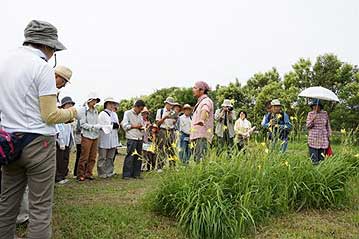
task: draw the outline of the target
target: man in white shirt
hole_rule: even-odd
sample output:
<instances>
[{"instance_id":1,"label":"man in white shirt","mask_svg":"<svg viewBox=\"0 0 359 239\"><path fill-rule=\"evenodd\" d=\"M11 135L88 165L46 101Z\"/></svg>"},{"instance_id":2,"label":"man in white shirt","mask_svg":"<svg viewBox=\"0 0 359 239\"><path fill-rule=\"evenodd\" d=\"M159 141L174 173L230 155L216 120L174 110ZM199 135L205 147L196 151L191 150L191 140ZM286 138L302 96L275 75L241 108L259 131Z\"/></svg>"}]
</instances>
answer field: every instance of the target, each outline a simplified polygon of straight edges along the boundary
<instances>
[{"instance_id":1,"label":"man in white shirt","mask_svg":"<svg viewBox=\"0 0 359 239\"><path fill-rule=\"evenodd\" d=\"M192 108L189 104L185 104L183 108L184 112L184 114L179 117L179 122L178 122L180 134L180 148L179 157L183 164L188 164L191 155L190 150L189 143L190 139L190 132L192 120L191 113L192 115Z\"/></svg>"},{"instance_id":2,"label":"man in white shirt","mask_svg":"<svg viewBox=\"0 0 359 239\"><path fill-rule=\"evenodd\" d=\"M1 120L4 130L16 136L24 144L14 146L23 151L15 161L2 167L3 175L2 174L3 186L0 198L0 238L14 238L16 218L19 212L19 208L26 186L29 186L29 211L30 215L27 238L51 238L51 224L56 155L55 136L55 124L69 121L77 116L76 108L64 109L56 109L57 93L54 69L46 62L53 56L55 52L66 49L58 40L57 29L48 22L32 20L25 29L25 37L24 46L17 49L0 62L0 102Z\"/></svg>"},{"instance_id":3,"label":"man in white shirt","mask_svg":"<svg viewBox=\"0 0 359 239\"><path fill-rule=\"evenodd\" d=\"M158 151L159 149L158 156L158 162L157 164L158 172L162 172L162 169L167 159L170 160L170 165L174 165L174 159L176 155L175 148L176 147L175 142L175 127L178 117L177 113L172 109L175 102L172 97L168 97L164 102L165 104L164 108L158 109L156 116L156 123L160 128L157 139Z\"/></svg>"},{"instance_id":4,"label":"man in white shirt","mask_svg":"<svg viewBox=\"0 0 359 239\"><path fill-rule=\"evenodd\" d=\"M134 105L132 109L125 112L123 119L121 123L122 128L125 130L127 142L127 154L124 161L123 168L123 179L128 180L132 178L141 179L143 178L140 175L141 171L142 161L138 159L141 157L143 144L144 129L145 127L141 114L142 110L144 109L145 105L144 101L140 100L137 100Z\"/></svg>"}]
</instances>

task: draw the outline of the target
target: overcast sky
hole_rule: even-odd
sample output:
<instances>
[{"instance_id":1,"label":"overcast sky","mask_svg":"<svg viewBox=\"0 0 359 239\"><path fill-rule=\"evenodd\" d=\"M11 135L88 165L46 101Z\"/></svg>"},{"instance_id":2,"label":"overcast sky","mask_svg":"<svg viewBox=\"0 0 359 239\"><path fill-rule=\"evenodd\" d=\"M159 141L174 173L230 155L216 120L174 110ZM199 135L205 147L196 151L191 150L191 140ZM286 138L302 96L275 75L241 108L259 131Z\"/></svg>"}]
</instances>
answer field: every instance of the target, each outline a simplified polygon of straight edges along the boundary
<instances>
[{"instance_id":1,"label":"overcast sky","mask_svg":"<svg viewBox=\"0 0 359 239\"><path fill-rule=\"evenodd\" d=\"M213 87L217 84L227 84L237 78L243 83L256 72L265 71L275 66L282 74L290 70L292 64L302 57L314 59L317 55L329 52L337 54L340 59L359 65L359 36L358 32L359 14L359 1L355 0L221 0L214 1L208 0L116 0L86 1L64 0L59 1L33 0L0 0L0 26L2 31L0 49L1 56L22 44L24 28L30 20L35 19L49 21L58 28L59 38L69 50L58 53L58 63L70 67L74 72L71 85L62 90L61 96L70 95L77 101L84 101L89 91L97 91L102 97L113 96L120 99L138 96L150 93L157 89L174 86L192 86L196 80L205 80Z\"/></svg>"}]
</instances>

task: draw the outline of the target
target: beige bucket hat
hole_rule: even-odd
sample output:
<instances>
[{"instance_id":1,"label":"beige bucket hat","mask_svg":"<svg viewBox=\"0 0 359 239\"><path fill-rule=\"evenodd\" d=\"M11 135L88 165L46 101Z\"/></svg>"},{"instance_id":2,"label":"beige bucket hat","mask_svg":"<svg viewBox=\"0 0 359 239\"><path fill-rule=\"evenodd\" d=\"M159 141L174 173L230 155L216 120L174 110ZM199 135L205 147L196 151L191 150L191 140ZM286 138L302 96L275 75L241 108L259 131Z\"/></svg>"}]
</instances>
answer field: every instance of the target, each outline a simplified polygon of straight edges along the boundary
<instances>
[{"instance_id":1,"label":"beige bucket hat","mask_svg":"<svg viewBox=\"0 0 359 239\"><path fill-rule=\"evenodd\" d=\"M55 74L61 77L67 81L69 83L70 80L72 76L72 71L67 67L60 65L55 68Z\"/></svg>"}]
</instances>

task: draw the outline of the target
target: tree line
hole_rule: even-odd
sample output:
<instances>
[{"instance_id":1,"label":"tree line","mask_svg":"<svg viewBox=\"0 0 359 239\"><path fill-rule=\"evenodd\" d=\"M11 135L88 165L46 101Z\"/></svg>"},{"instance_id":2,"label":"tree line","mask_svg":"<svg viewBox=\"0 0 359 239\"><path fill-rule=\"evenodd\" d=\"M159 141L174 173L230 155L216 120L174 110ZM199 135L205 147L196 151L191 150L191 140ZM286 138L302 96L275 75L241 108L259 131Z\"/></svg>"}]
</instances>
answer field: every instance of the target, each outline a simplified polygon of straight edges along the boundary
<instances>
[{"instance_id":1,"label":"tree line","mask_svg":"<svg viewBox=\"0 0 359 239\"><path fill-rule=\"evenodd\" d=\"M310 110L307 99L298 97L299 93L306 88L313 86L321 86L329 89L336 93L340 99L340 103L324 102L324 108L330 115L331 123L333 130L348 129L346 130L358 128L359 110L359 71L358 66L342 61L334 54L325 54L317 57L314 63L309 59L300 58L292 67L290 71L281 76L275 67L265 72L255 73L243 86L238 79L227 85L218 85L210 92L210 96L213 100L217 108L220 107L224 99L232 99L235 111L244 110L248 113L248 119L255 125L259 126L265 112L265 102L277 98L281 100L284 110L290 115L294 130L300 130L304 129L307 112ZM169 96L174 97L176 101L182 105L186 103L195 105L196 101L192 95L192 88L171 87L157 90L151 94L140 97L145 101L151 113L151 118L154 119L157 109L163 107L163 101ZM135 99L120 100L118 113L121 120L125 111L131 108Z\"/></svg>"}]
</instances>

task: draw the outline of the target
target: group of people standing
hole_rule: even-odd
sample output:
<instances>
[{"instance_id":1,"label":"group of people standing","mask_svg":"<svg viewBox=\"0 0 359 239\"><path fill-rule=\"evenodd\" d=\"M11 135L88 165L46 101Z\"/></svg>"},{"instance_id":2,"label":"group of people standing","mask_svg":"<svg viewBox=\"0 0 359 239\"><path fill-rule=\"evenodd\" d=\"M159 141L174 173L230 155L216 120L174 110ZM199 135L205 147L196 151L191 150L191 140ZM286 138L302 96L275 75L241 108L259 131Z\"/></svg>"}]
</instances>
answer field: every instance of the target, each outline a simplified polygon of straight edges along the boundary
<instances>
[{"instance_id":1,"label":"group of people standing","mask_svg":"<svg viewBox=\"0 0 359 239\"><path fill-rule=\"evenodd\" d=\"M188 164L192 155L195 162L203 161L214 136L214 125L216 120L215 132L219 143L232 146L235 142L240 150L244 149L247 142L254 129L248 119L246 111L240 111L237 116L229 99L225 99L220 109L214 111L214 105L208 94L210 87L206 82L200 81L195 83L192 90L197 102L193 107L187 104L182 107L169 96L164 102L164 107L156 111L155 122L151 123L148 110L143 100L138 100L124 114L123 120L119 122L117 111L118 103L112 96L104 100L104 110L99 113L96 106L102 100L92 92L81 107L75 108L75 102L68 96L58 100L58 90L64 87L71 80L72 72L68 67L58 66L55 69L48 64L49 58L56 57L55 52L65 50L65 46L59 41L56 27L47 22L32 20L24 30L25 39L22 46L0 61L0 88L1 150L0 159L5 160L9 154L11 162L1 166L0 227L0 238L14 238L16 222L22 200L29 208L28 238L51 238L51 225L54 183L65 184L67 180L70 151L73 146L77 150L74 174L79 181L93 180L93 170L97 161L98 177L107 178L114 176L114 163L116 149L119 145L118 131L122 126L127 140L127 152L123 166L123 179L141 179L141 169L157 169L160 173L166 164L175 168L178 156L183 164ZM307 127L309 132L308 143L312 160L316 164L323 159L323 154L330 144L329 139L331 132L328 114L324 111L321 101L315 101L311 104L312 110L307 117ZM288 137L291 126L288 115L281 110L280 100L273 100L267 104L267 113L263 119L262 126L268 130L268 138L273 142L282 141L280 148L281 152L286 152L288 145ZM10 145L15 145L18 155L14 156ZM143 160L147 164L142 167Z\"/></svg>"}]
</instances>

